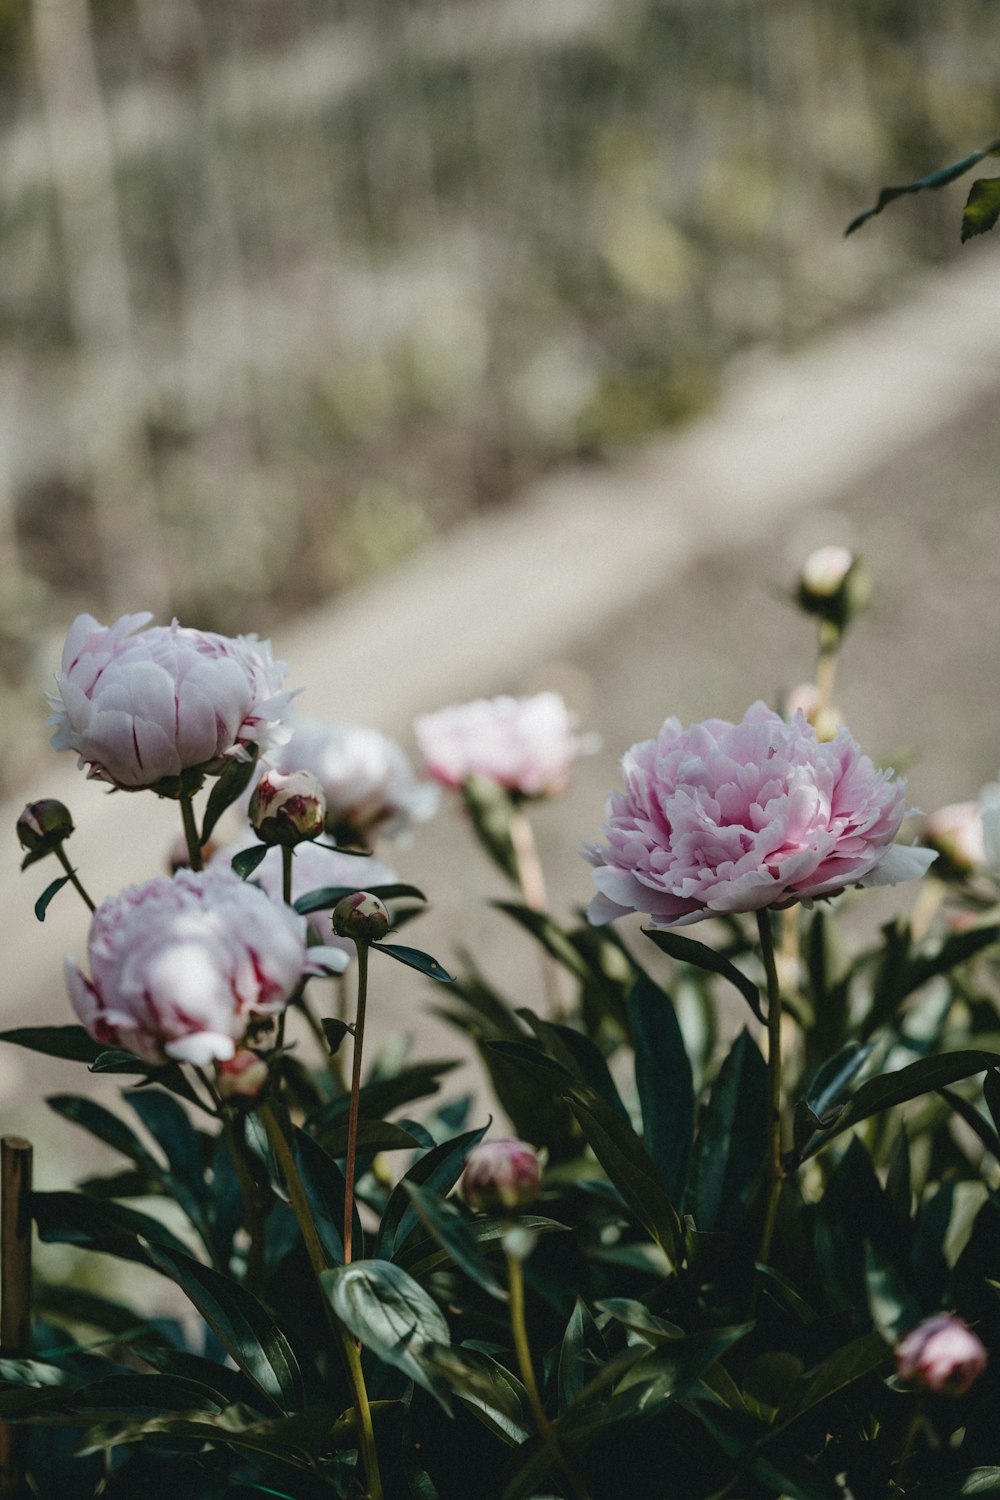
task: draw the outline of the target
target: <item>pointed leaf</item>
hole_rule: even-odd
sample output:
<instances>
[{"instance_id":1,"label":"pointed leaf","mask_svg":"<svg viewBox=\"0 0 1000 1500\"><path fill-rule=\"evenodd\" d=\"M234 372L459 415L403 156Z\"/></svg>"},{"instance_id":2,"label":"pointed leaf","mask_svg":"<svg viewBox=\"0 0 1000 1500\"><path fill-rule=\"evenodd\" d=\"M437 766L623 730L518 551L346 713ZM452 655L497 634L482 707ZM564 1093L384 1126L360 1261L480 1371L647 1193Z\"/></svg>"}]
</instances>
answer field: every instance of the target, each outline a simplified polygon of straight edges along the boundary
<instances>
[{"instance_id":1,"label":"pointed leaf","mask_svg":"<svg viewBox=\"0 0 1000 1500\"><path fill-rule=\"evenodd\" d=\"M265 1397L286 1412L300 1410L303 1397L301 1377L294 1355L285 1337L261 1303L246 1288L186 1255L162 1244L146 1246L151 1262L176 1282L216 1334L226 1351Z\"/></svg>"},{"instance_id":2,"label":"pointed leaf","mask_svg":"<svg viewBox=\"0 0 1000 1500\"><path fill-rule=\"evenodd\" d=\"M694 1220L700 1231L727 1230L738 1224L763 1166L768 1111L767 1092L767 1068L756 1045L747 1032L742 1031L722 1065L701 1118L695 1150L693 1181Z\"/></svg>"},{"instance_id":3,"label":"pointed leaf","mask_svg":"<svg viewBox=\"0 0 1000 1500\"><path fill-rule=\"evenodd\" d=\"M66 1025L62 1026L22 1027L0 1032L0 1042L7 1042L52 1057L73 1061L91 1063L106 1050L104 1045L93 1040L81 1025Z\"/></svg>"},{"instance_id":4,"label":"pointed leaf","mask_svg":"<svg viewBox=\"0 0 1000 1500\"><path fill-rule=\"evenodd\" d=\"M707 945L671 930L648 928L642 928L643 933L659 948L675 960L724 978L739 990L759 1021L765 1020L760 1005L759 989L742 971Z\"/></svg>"},{"instance_id":5,"label":"pointed leaf","mask_svg":"<svg viewBox=\"0 0 1000 1500\"><path fill-rule=\"evenodd\" d=\"M47 1243L73 1244L145 1264L151 1263L146 1242L173 1247L179 1252L184 1248L176 1237L153 1217L106 1200L91 1199L80 1193L64 1192L49 1192L32 1194L32 1210L40 1239Z\"/></svg>"},{"instance_id":6,"label":"pointed leaf","mask_svg":"<svg viewBox=\"0 0 1000 1500\"><path fill-rule=\"evenodd\" d=\"M994 228L1000 215L1000 178L978 179L972 184L962 217L961 233L960 237L962 242Z\"/></svg>"},{"instance_id":7,"label":"pointed leaf","mask_svg":"<svg viewBox=\"0 0 1000 1500\"><path fill-rule=\"evenodd\" d=\"M963 175L985 157L1000 150L1000 139L956 162L936 171L921 179L899 186L884 187L880 192L875 205L852 220L845 231L846 236L853 233L870 219L881 212L890 203L901 196L925 190L943 187Z\"/></svg>"},{"instance_id":8,"label":"pointed leaf","mask_svg":"<svg viewBox=\"0 0 1000 1500\"><path fill-rule=\"evenodd\" d=\"M262 863L271 845L260 843L240 851L232 857L231 864L233 870L243 880L248 879Z\"/></svg>"},{"instance_id":9,"label":"pointed leaf","mask_svg":"<svg viewBox=\"0 0 1000 1500\"><path fill-rule=\"evenodd\" d=\"M891 1351L879 1333L870 1332L835 1350L807 1379L801 1388L787 1405L780 1408L777 1417L777 1426L784 1427L827 1398L887 1363L891 1358Z\"/></svg>"},{"instance_id":10,"label":"pointed leaf","mask_svg":"<svg viewBox=\"0 0 1000 1500\"><path fill-rule=\"evenodd\" d=\"M499 1300L505 1300L507 1294L494 1278L486 1262L480 1254L478 1241L472 1232L472 1222L460 1213L457 1207L415 1182L404 1178L402 1185L424 1227L446 1252L450 1259L489 1295Z\"/></svg>"},{"instance_id":11,"label":"pointed leaf","mask_svg":"<svg viewBox=\"0 0 1000 1500\"><path fill-rule=\"evenodd\" d=\"M639 976L629 993L628 1008L635 1049L635 1077L642 1113L644 1141L668 1195L675 1203L681 1199L691 1152L694 1122L694 1095L692 1071L672 999L645 975Z\"/></svg>"},{"instance_id":12,"label":"pointed leaf","mask_svg":"<svg viewBox=\"0 0 1000 1500\"><path fill-rule=\"evenodd\" d=\"M308 1134L296 1127L293 1142L295 1161L312 1210L317 1231L325 1253L332 1265L343 1261L344 1252L343 1241L346 1182L337 1162ZM359 1249L365 1244L356 1202L354 1208L352 1235L353 1245Z\"/></svg>"},{"instance_id":13,"label":"pointed leaf","mask_svg":"<svg viewBox=\"0 0 1000 1500\"><path fill-rule=\"evenodd\" d=\"M452 983L454 977L432 956L417 949L402 945L379 942L371 945L370 952L385 954L406 965L415 969L429 977L444 983Z\"/></svg>"},{"instance_id":14,"label":"pointed leaf","mask_svg":"<svg viewBox=\"0 0 1000 1500\"><path fill-rule=\"evenodd\" d=\"M511 830L516 810L509 794L496 782L490 778L478 775L471 775L465 779L461 791L473 830L482 848L512 883L518 885L517 861L513 845Z\"/></svg>"},{"instance_id":15,"label":"pointed leaf","mask_svg":"<svg viewBox=\"0 0 1000 1500\"><path fill-rule=\"evenodd\" d=\"M358 1260L323 1273L321 1280L335 1314L349 1331L379 1358L397 1368L432 1394L450 1415L451 1407L446 1383L433 1364L422 1357L427 1345L450 1344L450 1334L445 1318L429 1294L407 1273L387 1260Z\"/></svg>"},{"instance_id":16,"label":"pointed leaf","mask_svg":"<svg viewBox=\"0 0 1000 1500\"><path fill-rule=\"evenodd\" d=\"M230 759L214 783L207 802L199 841L202 848L207 843L220 817L243 793L249 786L257 768L257 758L255 754L244 760Z\"/></svg>"},{"instance_id":17,"label":"pointed leaf","mask_svg":"<svg viewBox=\"0 0 1000 1500\"><path fill-rule=\"evenodd\" d=\"M453 1259L451 1251L442 1244L412 1236L399 1252L395 1263L399 1264L417 1279L421 1280ZM475 1247L487 1250L498 1247L510 1225L505 1220L477 1218L467 1222L468 1238ZM535 1237L557 1232L570 1232L567 1226L550 1219L522 1213L518 1218L518 1226L527 1230Z\"/></svg>"},{"instance_id":18,"label":"pointed leaf","mask_svg":"<svg viewBox=\"0 0 1000 1500\"><path fill-rule=\"evenodd\" d=\"M578 1297L559 1348L556 1375L560 1412L569 1406L581 1393L594 1365L601 1365L607 1362L608 1350L598 1327L585 1302Z\"/></svg>"},{"instance_id":19,"label":"pointed leaf","mask_svg":"<svg viewBox=\"0 0 1000 1500\"><path fill-rule=\"evenodd\" d=\"M37 899L34 905L34 914L39 922L44 922L50 903L60 890L70 882L71 876L67 874L52 881Z\"/></svg>"},{"instance_id":20,"label":"pointed leaf","mask_svg":"<svg viewBox=\"0 0 1000 1500\"><path fill-rule=\"evenodd\" d=\"M413 898L425 903L427 899L421 890L413 885L398 883L369 886L365 885L324 887L303 894L293 904L296 911L303 915L334 908L342 898L363 889L384 902L401 898Z\"/></svg>"},{"instance_id":21,"label":"pointed leaf","mask_svg":"<svg viewBox=\"0 0 1000 1500\"><path fill-rule=\"evenodd\" d=\"M111 1111L90 1098L68 1094L48 1096L46 1103L54 1112L78 1125L103 1142L158 1178L163 1175L159 1164L126 1123Z\"/></svg>"},{"instance_id":22,"label":"pointed leaf","mask_svg":"<svg viewBox=\"0 0 1000 1500\"><path fill-rule=\"evenodd\" d=\"M580 980L585 980L590 976L586 962L561 927L546 914L522 904L495 900L492 905L509 916L538 940L547 952Z\"/></svg>"},{"instance_id":23,"label":"pointed leaf","mask_svg":"<svg viewBox=\"0 0 1000 1500\"><path fill-rule=\"evenodd\" d=\"M377 1239L377 1255L393 1258L404 1245L418 1223L417 1210L412 1204L404 1184L413 1183L445 1198L461 1176L468 1153L481 1141L490 1125L488 1121L483 1127L462 1134L433 1148L414 1163L391 1193L382 1216Z\"/></svg>"}]
</instances>

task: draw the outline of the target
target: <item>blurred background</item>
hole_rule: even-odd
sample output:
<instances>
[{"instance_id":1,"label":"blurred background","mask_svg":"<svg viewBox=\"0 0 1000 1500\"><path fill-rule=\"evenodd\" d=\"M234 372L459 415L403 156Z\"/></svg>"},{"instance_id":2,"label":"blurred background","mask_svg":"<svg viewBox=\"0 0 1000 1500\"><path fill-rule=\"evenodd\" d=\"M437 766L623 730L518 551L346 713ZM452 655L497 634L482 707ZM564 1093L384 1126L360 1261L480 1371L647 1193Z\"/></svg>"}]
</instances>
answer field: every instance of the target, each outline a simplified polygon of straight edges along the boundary
<instances>
[{"instance_id":1,"label":"blurred background","mask_svg":"<svg viewBox=\"0 0 1000 1500\"><path fill-rule=\"evenodd\" d=\"M767 0L38 0L0 0L0 790L19 790L45 742L37 695L69 620L83 608L104 620L138 607L217 630L273 632L283 621L408 558L466 518L505 506L534 476L571 461L613 467L621 449L706 411L734 363L784 350L907 295L922 267L955 254L961 192L909 199L847 243L841 231L885 181L905 180L960 156L997 134L1000 13L990 0Z\"/></svg>"}]
</instances>

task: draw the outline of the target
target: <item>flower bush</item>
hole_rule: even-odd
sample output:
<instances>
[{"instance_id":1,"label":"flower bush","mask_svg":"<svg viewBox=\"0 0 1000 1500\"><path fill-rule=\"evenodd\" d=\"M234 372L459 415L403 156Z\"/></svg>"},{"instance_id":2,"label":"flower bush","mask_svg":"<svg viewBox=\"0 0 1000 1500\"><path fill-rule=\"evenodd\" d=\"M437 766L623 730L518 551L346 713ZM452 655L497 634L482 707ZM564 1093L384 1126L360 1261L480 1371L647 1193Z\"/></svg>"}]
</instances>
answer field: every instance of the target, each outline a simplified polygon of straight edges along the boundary
<instances>
[{"instance_id":1,"label":"flower bush","mask_svg":"<svg viewBox=\"0 0 1000 1500\"><path fill-rule=\"evenodd\" d=\"M50 1107L126 1157L129 1167L23 1200L40 1239L147 1266L190 1301L191 1319L124 1305L114 1286L35 1284L33 1332L0 1359L0 1417L12 1481L34 1495L312 1500L602 1500L675 1494L687 1500L952 1500L1000 1491L999 1386L1000 881L988 863L951 860L946 879L924 879L872 946L851 950L836 918L869 885L921 880L935 854L900 841L905 789L839 729L828 739L758 703L738 722L676 723L627 753L600 842L586 849L599 890L587 916L551 911L529 823L567 783L580 738L561 706L501 700L422 719L417 733L434 776L461 790L471 830L512 889L495 916L540 949L537 996L480 972L466 954L448 965L397 937L426 899L356 842L385 824L343 801L323 832L313 774L330 796L321 768L284 759L281 693L254 645L221 643L206 653L226 671L201 673L196 631L132 632L141 615L103 631L86 616L70 632L58 741L107 779L178 798L188 866L94 905L65 848L74 824L61 804L32 803L18 824L26 869L53 858L62 869L36 901L39 919L66 886L90 909L89 976L69 961L68 988L81 1025L41 1024L5 1032L2 1040L133 1080L116 1112L82 1092L53 1096ZM442 1104L434 1097L450 1062L413 1062L397 1047L366 1067L364 1029L387 959L406 966L483 1067L476 1092ZM814 717L824 724L848 611L802 603L818 624ZM244 807L259 754L275 757L242 838L201 868L221 817ZM189 675L219 700L213 742L186 730ZM172 725L172 749L157 761L142 724ZM3 1288L9 1327L19 1309L16 1279ZM712 918L710 944L676 930ZM275 793L288 799L293 830L277 827ZM221 771L199 812L200 778Z\"/></svg>"}]
</instances>

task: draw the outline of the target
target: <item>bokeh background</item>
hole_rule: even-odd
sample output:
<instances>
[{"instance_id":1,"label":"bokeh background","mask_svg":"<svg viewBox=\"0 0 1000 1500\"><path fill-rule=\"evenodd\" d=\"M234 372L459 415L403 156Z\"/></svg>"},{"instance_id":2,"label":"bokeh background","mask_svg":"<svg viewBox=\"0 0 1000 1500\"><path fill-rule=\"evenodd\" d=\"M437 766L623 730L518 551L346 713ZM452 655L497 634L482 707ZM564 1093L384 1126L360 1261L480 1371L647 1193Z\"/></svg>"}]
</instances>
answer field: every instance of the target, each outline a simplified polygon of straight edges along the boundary
<instances>
[{"instance_id":1,"label":"bokeh background","mask_svg":"<svg viewBox=\"0 0 1000 1500\"><path fill-rule=\"evenodd\" d=\"M0 668L0 785L19 787L43 745L36 686L69 619L84 607L105 618L139 606L225 631L262 631L411 555L470 515L505 505L531 477L565 462L613 463L621 448L705 411L735 360L787 348L907 294L919 269L957 253L958 198L912 198L847 243L841 231L883 182L910 178L965 153L998 133L1000 14L990 0L708 0L0 0Z\"/></svg>"}]
</instances>

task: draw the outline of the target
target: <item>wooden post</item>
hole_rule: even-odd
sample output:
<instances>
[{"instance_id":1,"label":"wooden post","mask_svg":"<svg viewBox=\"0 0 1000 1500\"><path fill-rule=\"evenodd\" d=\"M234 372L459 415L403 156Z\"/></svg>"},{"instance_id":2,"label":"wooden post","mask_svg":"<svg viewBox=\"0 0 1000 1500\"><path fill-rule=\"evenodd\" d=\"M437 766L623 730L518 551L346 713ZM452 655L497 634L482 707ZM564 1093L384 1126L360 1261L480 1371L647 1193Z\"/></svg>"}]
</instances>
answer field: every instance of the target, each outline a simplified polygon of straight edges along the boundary
<instances>
[{"instance_id":1,"label":"wooden post","mask_svg":"<svg viewBox=\"0 0 1000 1500\"><path fill-rule=\"evenodd\" d=\"M31 1235L32 1145L18 1136L3 1136L0 1140L0 1345L6 1357L27 1357L31 1349ZM0 1422L0 1497L13 1497L25 1494L22 1470L23 1432L15 1425Z\"/></svg>"}]
</instances>

